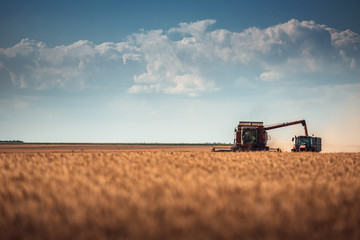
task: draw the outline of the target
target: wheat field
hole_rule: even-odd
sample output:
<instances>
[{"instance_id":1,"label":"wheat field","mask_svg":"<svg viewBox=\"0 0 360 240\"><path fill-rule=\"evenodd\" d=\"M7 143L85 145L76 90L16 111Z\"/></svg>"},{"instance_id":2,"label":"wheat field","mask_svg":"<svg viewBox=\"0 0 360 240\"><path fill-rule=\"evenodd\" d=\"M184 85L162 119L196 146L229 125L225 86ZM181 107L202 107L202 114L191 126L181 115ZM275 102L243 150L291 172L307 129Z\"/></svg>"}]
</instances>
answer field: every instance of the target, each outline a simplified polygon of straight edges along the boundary
<instances>
[{"instance_id":1,"label":"wheat field","mask_svg":"<svg viewBox=\"0 0 360 240\"><path fill-rule=\"evenodd\" d=\"M10 151L0 153L0 239L360 239L360 153L282 153L260 152L234 153L213 153L207 150L189 151L165 150L97 151L62 152L58 151Z\"/></svg>"}]
</instances>

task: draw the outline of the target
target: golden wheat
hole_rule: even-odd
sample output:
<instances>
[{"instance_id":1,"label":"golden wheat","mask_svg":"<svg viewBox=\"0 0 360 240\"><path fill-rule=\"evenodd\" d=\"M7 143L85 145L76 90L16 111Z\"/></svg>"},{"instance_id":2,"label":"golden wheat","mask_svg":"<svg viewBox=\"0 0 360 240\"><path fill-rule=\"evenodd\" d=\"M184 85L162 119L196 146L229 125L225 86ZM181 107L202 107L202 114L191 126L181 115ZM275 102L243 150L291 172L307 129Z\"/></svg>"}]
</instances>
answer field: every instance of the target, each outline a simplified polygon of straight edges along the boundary
<instances>
[{"instance_id":1,"label":"golden wheat","mask_svg":"<svg viewBox=\"0 0 360 240\"><path fill-rule=\"evenodd\" d=\"M46 152L0 153L0 231L2 239L280 239L360 239L360 153L335 153L329 154L299 153L271 153L263 152L241 153L213 153L206 151L159 151L95 152L56 153Z\"/></svg>"}]
</instances>

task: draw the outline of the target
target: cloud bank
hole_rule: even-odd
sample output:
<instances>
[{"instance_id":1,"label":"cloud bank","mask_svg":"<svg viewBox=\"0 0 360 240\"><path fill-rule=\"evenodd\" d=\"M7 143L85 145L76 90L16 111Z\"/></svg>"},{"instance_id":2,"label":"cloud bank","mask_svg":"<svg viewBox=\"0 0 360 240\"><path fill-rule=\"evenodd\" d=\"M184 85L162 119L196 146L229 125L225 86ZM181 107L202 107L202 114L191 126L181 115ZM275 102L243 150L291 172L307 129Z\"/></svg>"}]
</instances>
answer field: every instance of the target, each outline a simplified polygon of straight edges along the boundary
<instances>
[{"instance_id":1,"label":"cloud bank","mask_svg":"<svg viewBox=\"0 0 360 240\"><path fill-rule=\"evenodd\" d=\"M132 86L128 89L128 93L150 93L183 94L195 96L202 92L214 91L219 90L218 80L211 77L208 72L222 64L231 64L235 66L256 66L259 72L256 78L260 81L281 81L294 74L313 73L327 74L352 72L359 73L360 49L360 35L349 30L341 31L310 21L299 21L294 19L287 22L263 29L253 27L240 32L234 32L223 29L210 30L217 21L209 19L190 23L181 23L176 27L165 30L157 30L143 31L130 35L126 41L117 43L108 42L97 45L87 40L81 40L69 45L49 47L44 43L29 39L24 39L12 47L4 49L0 47L0 69L7 71L14 86L22 88L46 89L56 87L84 87L88 78L96 71L105 71L108 61L126 65L130 61L144 65L144 71L140 73L133 73Z\"/></svg>"}]
</instances>

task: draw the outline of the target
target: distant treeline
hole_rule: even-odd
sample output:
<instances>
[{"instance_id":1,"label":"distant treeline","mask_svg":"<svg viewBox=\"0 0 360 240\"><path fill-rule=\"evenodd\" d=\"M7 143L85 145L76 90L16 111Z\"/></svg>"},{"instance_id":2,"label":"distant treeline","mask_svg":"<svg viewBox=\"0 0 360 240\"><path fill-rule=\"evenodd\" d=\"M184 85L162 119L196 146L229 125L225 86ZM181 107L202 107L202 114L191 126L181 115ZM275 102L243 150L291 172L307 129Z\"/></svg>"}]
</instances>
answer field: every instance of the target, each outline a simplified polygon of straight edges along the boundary
<instances>
[{"instance_id":1,"label":"distant treeline","mask_svg":"<svg viewBox=\"0 0 360 240\"><path fill-rule=\"evenodd\" d=\"M4 143L9 144L20 144L25 143L23 141L19 140L0 140L0 144L6 144Z\"/></svg>"}]
</instances>

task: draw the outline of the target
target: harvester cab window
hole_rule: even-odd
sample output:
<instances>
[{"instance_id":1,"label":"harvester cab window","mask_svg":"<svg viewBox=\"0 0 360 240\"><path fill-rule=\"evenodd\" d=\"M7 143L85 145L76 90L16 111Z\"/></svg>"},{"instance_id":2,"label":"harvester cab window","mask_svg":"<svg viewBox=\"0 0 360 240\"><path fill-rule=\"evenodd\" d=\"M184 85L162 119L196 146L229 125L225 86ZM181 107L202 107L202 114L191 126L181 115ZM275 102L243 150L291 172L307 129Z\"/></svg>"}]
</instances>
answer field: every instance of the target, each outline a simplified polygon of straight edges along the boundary
<instances>
[{"instance_id":1,"label":"harvester cab window","mask_svg":"<svg viewBox=\"0 0 360 240\"><path fill-rule=\"evenodd\" d=\"M243 144L256 144L257 142L257 130L252 128L244 128L246 129L242 129L242 138Z\"/></svg>"}]
</instances>

